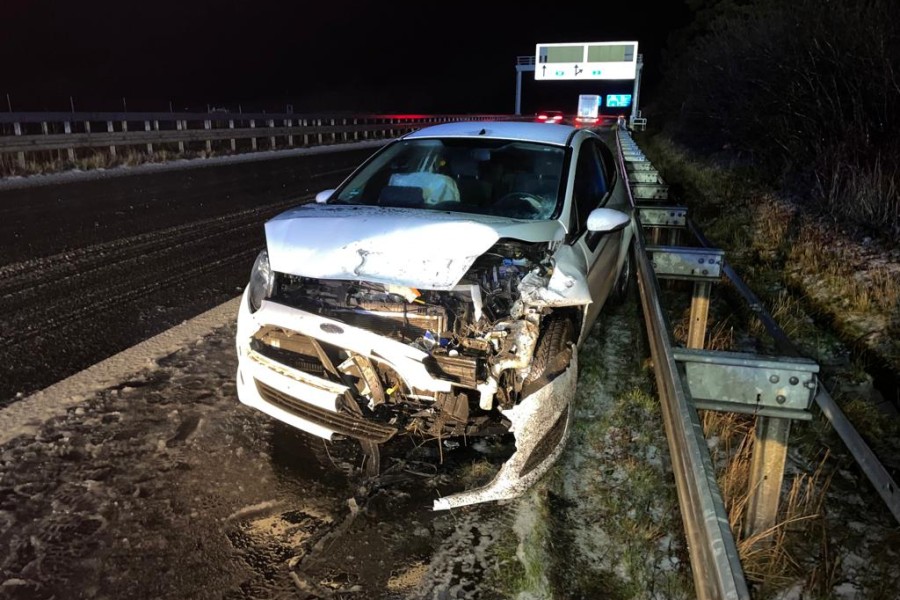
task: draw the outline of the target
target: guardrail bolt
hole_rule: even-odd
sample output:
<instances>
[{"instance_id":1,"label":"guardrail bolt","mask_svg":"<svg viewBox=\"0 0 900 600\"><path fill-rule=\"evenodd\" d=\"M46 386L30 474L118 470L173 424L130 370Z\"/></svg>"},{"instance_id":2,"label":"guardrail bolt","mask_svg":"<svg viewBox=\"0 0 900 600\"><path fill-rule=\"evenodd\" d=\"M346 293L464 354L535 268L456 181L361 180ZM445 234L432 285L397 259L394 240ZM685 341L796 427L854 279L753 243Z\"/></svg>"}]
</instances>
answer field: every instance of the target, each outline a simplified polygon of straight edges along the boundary
<instances>
[{"instance_id":1,"label":"guardrail bolt","mask_svg":"<svg viewBox=\"0 0 900 600\"><path fill-rule=\"evenodd\" d=\"M774 384L778 383L780 379L778 375L774 375L774 374L769 377L769 381Z\"/></svg>"},{"instance_id":2,"label":"guardrail bolt","mask_svg":"<svg viewBox=\"0 0 900 600\"><path fill-rule=\"evenodd\" d=\"M789 378L789 381L791 385L797 385L799 382L799 378L795 376L793 376Z\"/></svg>"},{"instance_id":3,"label":"guardrail bolt","mask_svg":"<svg viewBox=\"0 0 900 600\"><path fill-rule=\"evenodd\" d=\"M786 401L786 397L783 395L777 395L776 398L776 402L779 404L784 404Z\"/></svg>"}]
</instances>

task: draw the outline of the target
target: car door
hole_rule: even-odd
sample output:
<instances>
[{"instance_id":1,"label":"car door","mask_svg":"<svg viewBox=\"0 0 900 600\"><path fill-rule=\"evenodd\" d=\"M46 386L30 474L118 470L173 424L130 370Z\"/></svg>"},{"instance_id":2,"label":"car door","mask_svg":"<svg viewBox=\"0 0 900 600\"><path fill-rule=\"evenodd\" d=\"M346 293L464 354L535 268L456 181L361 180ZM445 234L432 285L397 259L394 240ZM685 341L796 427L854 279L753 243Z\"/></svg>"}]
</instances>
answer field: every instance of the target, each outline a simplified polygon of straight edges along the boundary
<instances>
[{"instance_id":1,"label":"car door","mask_svg":"<svg viewBox=\"0 0 900 600\"><path fill-rule=\"evenodd\" d=\"M593 209L607 205L611 196L610 182L601 157L600 140L592 138L585 138L577 153L573 183L572 242L583 255L588 269L588 284L593 302L588 306L582 336L586 336L610 292L615 281L623 234L622 230L609 233L589 232L586 226L588 216Z\"/></svg>"}]
</instances>

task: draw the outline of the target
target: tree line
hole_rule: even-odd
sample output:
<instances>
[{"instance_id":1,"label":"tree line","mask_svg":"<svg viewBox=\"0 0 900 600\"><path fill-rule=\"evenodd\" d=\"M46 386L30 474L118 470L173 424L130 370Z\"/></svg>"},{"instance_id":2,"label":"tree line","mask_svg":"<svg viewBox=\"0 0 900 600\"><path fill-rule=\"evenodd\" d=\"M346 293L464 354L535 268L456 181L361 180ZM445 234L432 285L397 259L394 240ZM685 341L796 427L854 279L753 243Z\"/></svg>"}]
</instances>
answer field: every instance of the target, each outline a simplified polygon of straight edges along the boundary
<instances>
[{"instance_id":1,"label":"tree line","mask_svg":"<svg viewBox=\"0 0 900 600\"><path fill-rule=\"evenodd\" d=\"M777 185L837 218L896 236L900 234L900 25L900 3L895 0L686 0L695 17L690 26L671 35L663 61L663 79L652 110L658 113L673 138L701 152L728 150L771 178Z\"/></svg>"}]
</instances>

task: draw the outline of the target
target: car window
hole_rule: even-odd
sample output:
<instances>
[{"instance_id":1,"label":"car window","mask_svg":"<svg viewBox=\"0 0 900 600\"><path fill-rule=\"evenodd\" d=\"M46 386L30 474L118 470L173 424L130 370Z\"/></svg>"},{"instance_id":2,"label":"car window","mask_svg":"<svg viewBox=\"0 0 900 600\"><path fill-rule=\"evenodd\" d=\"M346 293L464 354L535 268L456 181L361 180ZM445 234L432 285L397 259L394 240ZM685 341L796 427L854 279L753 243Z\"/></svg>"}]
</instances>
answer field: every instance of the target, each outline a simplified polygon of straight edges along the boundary
<instances>
[{"instance_id":1,"label":"car window","mask_svg":"<svg viewBox=\"0 0 900 600\"><path fill-rule=\"evenodd\" d=\"M333 195L332 203L373 205L496 215L529 220L554 219L560 212L560 188L566 156L563 148L544 144L520 141L470 138L400 140L390 145L367 163Z\"/></svg>"},{"instance_id":2,"label":"car window","mask_svg":"<svg viewBox=\"0 0 900 600\"><path fill-rule=\"evenodd\" d=\"M605 175L608 189L613 189L617 176L616 160L611 150L607 144L602 142L597 144L597 146Z\"/></svg>"},{"instance_id":3,"label":"car window","mask_svg":"<svg viewBox=\"0 0 900 600\"><path fill-rule=\"evenodd\" d=\"M572 238L577 238L586 228L587 217L592 210L600 206L605 202L607 191L607 182L595 140L584 140L580 149L576 165L573 193L573 203L574 213L572 221L573 231Z\"/></svg>"}]
</instances>

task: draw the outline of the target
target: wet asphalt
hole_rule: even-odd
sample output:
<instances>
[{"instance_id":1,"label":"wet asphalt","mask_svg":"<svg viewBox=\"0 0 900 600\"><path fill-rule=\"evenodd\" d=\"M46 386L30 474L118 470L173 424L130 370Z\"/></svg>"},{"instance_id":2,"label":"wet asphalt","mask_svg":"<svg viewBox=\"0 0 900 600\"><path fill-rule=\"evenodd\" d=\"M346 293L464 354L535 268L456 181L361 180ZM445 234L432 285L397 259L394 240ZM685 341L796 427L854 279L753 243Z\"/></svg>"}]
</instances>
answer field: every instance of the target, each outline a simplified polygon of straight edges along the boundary
<instances>
[{"instance_id":1,"label":"wet asphalt","mask_svg":"<svg viewBox=\"0 0 900 600\"><path fill-rule=\"evenodd\" d=\"M4 190L0 190L0 348L0 408L240 294L256 254L264 246L263 222L291 205L310 201L316 192L334 186L375 149L344 150L248 163L222 164L192 169Z\"/></svg>"},{"instance_id":2,"label":"wet asphalt","mask_svg":"<svg viewBox=\"0 0 900 600\"><path fill-rule=\"evenodd\" d=\"M502 555L490 552L500 534L510 535L513 512L497 504L450 512L431 511L433 499L463 489L462 474L475 455L479 463L496 466L504 456L501 442L440 457L436 445L392 444L383 455L383 475L367 480L360 471L362 457L355 442L331 443L302 434L238 403L235 391L234 324L230 324L113 387L98 392L63 415L45 423L36 436L21 436L0 447L0 600L100 599L119 600L169 599L378 598L502 598L502 594L485 575L496 571Z\"/></svg>"}]
</instances>

